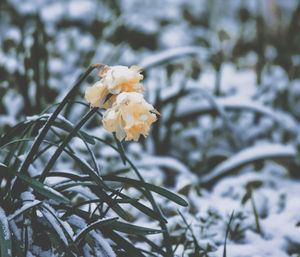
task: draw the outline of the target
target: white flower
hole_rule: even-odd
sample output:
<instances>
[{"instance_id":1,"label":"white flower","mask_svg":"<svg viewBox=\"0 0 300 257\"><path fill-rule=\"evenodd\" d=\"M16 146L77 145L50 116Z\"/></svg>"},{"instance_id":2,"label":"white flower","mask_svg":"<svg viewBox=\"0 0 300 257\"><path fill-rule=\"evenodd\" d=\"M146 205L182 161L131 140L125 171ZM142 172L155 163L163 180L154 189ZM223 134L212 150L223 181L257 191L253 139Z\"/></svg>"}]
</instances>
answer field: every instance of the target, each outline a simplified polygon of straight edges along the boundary
<instances>
[{"instance_id":1,"label":"white flower","mask_svg":"<svg viewBox=\"0 0 300 257\"><path fill-rule=\"evenodd\" d=\"M85 91L85 97L86 101L90 103L94 107L98 107L107 109L111 107L116 97L114 96L110 97L105 103L105 101L109 93L115 95L116 95L122 92L141 92L145 90L145 89L139 81L143 79L143 75L140 74L141 68L137 66L132 66L129 68L125 66L113 66L111 67L106 66L99 68L99 72L101 80L97 82L91 87L87 87Z\"/></svg>"},{"instance_id":2,"label":"white flower","mask_svg":"<svg viewBox=\"0 0 300 257\"><path fill-rule=\"evenodd\" d=\"M90 103L93 107L102 107L109 93L106 83L105 85L102 80L101 80L97 82L91 87L87 87L85 91L85 97L86 101Z\"/></svg>"},{"instance_id":3,"label":"white flower","mask_svg":"<svg viewBox=\"0 0 300 257\"><path fill-rule=\"evenodd\" d=\"M106 111L103 116L103 125L106 130L111 133L116 131L116 135L119 140L138 140L141 134L145 137L149 134L150 126L157 119L156 115L160 113L154 109L152 105L146 102L142 94L141 94L145 89L140 82L143 78L141 74L141 68L137 66L132 66L129 68L125 66L114 66L110 67L102 64L97 66L99 73L100 81L97 82L91 87L86 88L85 95L85 99L94 107L106 108Z\"/></svg>"},{"instance_id":4,"label":"white flower","mask_svg":"<svg viewBox=\"0 0 300 257\"><path fill-rule=\"evenodd\" d=\"M143 79L143 75L140 74L141 70L142 70L140 67L136 66L132 66L129 68L125 66L111 66L108 70L105 77L103 78L105 84L107 84L108 89L111 94L118 94L122 92L142 92L146 89L138 82Z\"/></svg>"},{"instance_id":5,"label":"white flower","mask_svg":"<svg viewBox=\"0 0 300 257\"><path fill-rule=\"evenodd\" d=\"M142 94L134 92L123 92L118 95L114 104L111 108L107 109L103 116L103 125L106 130L110 133L115 132L117 137L120 141L124 139L128 141L129 140L133 140L137 141L141 133L145 138L149 132L150 126L153 122L157 120L156 114L159 114L152 105L146 102Z\"/></svg>"}]
</instances>

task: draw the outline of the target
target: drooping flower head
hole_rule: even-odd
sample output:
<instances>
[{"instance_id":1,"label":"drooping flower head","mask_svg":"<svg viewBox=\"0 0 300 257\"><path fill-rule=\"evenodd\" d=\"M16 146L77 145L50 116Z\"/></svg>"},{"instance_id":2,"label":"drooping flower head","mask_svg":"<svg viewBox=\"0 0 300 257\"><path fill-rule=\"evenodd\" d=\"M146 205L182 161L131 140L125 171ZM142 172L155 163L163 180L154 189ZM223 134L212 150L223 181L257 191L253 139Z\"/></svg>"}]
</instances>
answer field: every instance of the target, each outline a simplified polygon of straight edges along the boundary
<instances>
[{"instance_id":1,"label":"drooping flower head","mask_svg":"<svg viewBox=\"0 0 300 257\"><path fill-rule=\"evenodd\" d=\"M139 81L143 79L143 75L140 74L142 69L137 66L132 66L129 68L125 66L110 66L112 67L104 66L99 67L99 75L101 78L101 80L97 82L91 87L86 88L85 95L85 99L94 107L98 107L107 108L111 106L112 102L115 98L112 98L108 104L103 105L109 93L110 94L115 95L124 92L143 92L145 89Z\"/></svg>"},{"instance_id":2,"label":"drooping flower head","mask_svg":"<svg viewBox=\"0 0 300 257\"><path fill-rule=\"evenodd\" d=\"M91 106L96 107L102 107L109 93L106 83L105 85L102 80L101 80L97 82L91 87L87 87L85 91L85 100L89 102Z\"/></svg>"},{"instance_id":3,"label":"drooping flower head","mask_svg":"<svg viewBox=\"0 0 300 257\"><path fill-rule=\"evenodd\" d=\"M157 120L156 114L159 114L152 105L146 102L142 94L133 92L124 93L118 95L114 104L111 108L107 109L103 116L103 125L106 130L111 133L116 131L116 136L121 142L125 137L125 141L132 140L138 141L140 135L147 136L149 132L150 126L153 122Z\"/></svg>"},{"instance_id":4,"label":"drooping flower head","mask_svg":"<svg viewBox=\"0 0 300 257\"><path fill-rule=\"evenodd\" d=\"M138 140L140 135L147 136L149 132L150 126L153 122L157 120L158 111L156 111L152 105L146 102L142 94L141 94L145 89L140 82L143 78L140 67L136 66L132 66L129 68L125 66L113 66L99 65L98 69L99 73L100 81L96 82L92 87L88 87L85 92L85 99L94 107L106 108L102 121L104 127L109 133L116 132L117 137L120 141L124 139L127 140Z\"/></svg>"}]
</instances>

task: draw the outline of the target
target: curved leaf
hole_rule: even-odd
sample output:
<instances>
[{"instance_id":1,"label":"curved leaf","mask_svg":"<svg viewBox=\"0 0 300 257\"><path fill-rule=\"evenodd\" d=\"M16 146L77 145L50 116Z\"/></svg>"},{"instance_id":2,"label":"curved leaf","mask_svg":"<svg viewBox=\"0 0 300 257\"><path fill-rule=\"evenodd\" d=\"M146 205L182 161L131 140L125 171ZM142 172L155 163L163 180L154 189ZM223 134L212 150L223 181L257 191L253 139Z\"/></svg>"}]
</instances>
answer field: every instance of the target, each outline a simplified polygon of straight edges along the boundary
<instances>
[{"instance_id":1,"label":"curved leaf","mask_svg":"<svg viewBox=\"0 0 300 257\"><path fill-rule=\"evenodd\" d=\"M226 110L240 111L241 110L250 111L264 115L269 117L279 124L284 128L288 127L282 120L276 111L271 108L267 106L262 105L261 103L239 97L233 96L235 97L220 97L214 98L216 105ZM194 102L193 105L189 104L185 104L186 102L190 102L190 97L186 97L181 99L178 105L176 112L174 116L169 122L170 123L180 120L181 121L189 120L200 115L208 113L217 113L215 106L211 105L208 101L203 100L203 101ZM202 92L198 89L199 93ZM196 91L193 91L194 95Z\"/></svg>"},{"instance_id":2,"label":"curved leaf","mask_svg":"<svg viewBox=\"0 0 300 257\"><path fill-rule=\"evenodd\" d=\"M180 205L184 206L188 206L188 204L184 199L177 195L161 187L156 186L142 181L126 178L110 175L106 175L108 176L102 176L103 180L114 181L129 184L137 188L144 187L144 188L157 193Z\"/></svg>"},{"instance_id":3,"label":"curved leaf","mask_svg":"<svg viewBox=\"0 0 300 257\"><path fill-rule=\"evenodd\" d=\"M118 218L119 217L113 217L115 218L111 218L103 219L99 221L94 222L86 227L87 228L82 229L77 235L76 237L75 235L74 241L75 243L80 241L84 236L92 230L105 226L113 224Z\"/></svg>"},{"instance_id":4,"label":"curved leaf","mask_svg":"<svg viewBox=\"0 0 300 257\"><path fill-rule=\"evenodd\" d=\"M149 57L145 59L140 63L137 65L144 69L148 69L154 66L170 60L176 58L187 55L200 55L205 56L207 55L207 51L205 48L197 46L189 46L185 47L180 47L174 48L160 52L160 53L152 55Z\"/></svg>"},{"instance_id":5,"label":"curved leaf","mask_svg":"<svg viewBox=\"0 0 300 257\"><path fill-rule=\"evenodd\" d=\"M14 219L20 215L33 208L39 206L42 202L38 200L35 200L22 206L21 209L19 209L13 214L8 217L9 222L10 221Z\"/></svg>"},{"instance_id":6,"label":"curved leaf","mask_svg":"<svg viewBox=\"0 0 300 257\"><path fill-rule=\"evenodd\" d=\"M22 180L26 184L31 187L36 191L47 198L63 203L68 204L69 200L64 196L52 188L30 177L15 171L7 167L0 165L0 169L1 173L3 171L7 173L7 174L11 174L16 176Z\"/></svg>"},{"instance_id":7,"label":"curved leaf","mask_svg":"<svg viewBox=\"0 0 300 257\"><path fill-rule=\"evenodd\" d=\"M265 144L253 146L245 149L239 152L223 162L215 167L211 172L199 178L201 184L205 184L210 183L229 173L234 169L238 168L254 161L267 159L282 158L292 158L296 157L297 153L295 149L291 146L289 146L278 144L274 144L268 143L270 144Z\"/></svg>"},{"instance_id":8,"label":"curved leaf","mask_svg":"<svg viewBox=\"0 0 300 257\"><path fill-rule=\"evenodd\" d=\"M111 230L103 228L103 231L102 231L105 236L108 237L118 245L119 247L124 249L128 255L129 256L140 257L144 257L146 256L142 254L142 251L137 248L133 245L127 240L122 236L121 236L117 233Z\"/></svg>"},{"instance_id":9,"label":"curved leaf","mask_svg":"<svg viewBox=\"0 0 300 257\"><path fill-rule=\"evenodd\" d=\"M110 228L118 231L121 232L128 234L141 235L145 235L162 233L164 231L155 229L135 225L134 225L127 223L116 221L114 223L110 224Z\"/></svg>"}]
</instances>

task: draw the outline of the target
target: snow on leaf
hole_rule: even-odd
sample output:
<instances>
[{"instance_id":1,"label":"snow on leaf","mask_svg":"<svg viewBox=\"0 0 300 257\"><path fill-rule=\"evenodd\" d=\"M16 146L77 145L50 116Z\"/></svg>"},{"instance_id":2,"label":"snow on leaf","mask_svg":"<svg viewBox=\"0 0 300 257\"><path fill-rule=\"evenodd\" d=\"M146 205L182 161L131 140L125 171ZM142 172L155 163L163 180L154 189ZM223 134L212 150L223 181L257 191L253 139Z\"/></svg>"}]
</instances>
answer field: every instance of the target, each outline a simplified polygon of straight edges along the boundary
<instances>
[{"instance_id":1,"label":"snow on leaf","mask_svg":"<svg viewBox=\"0 0 300 257\"><path fill-rule=\"evenodd\" d=\"M7 257L11 256L11 239L9 227L7 217L3 209L0 206L0 252L2 257Z\"/></svg>"},{"instance_id":2,"label":"snow on leaf","mask_svg":"<svg viewBox=\"0 0 300 257\"><path fill-rule=\"evenodd\" d=\"M209 174L205 175L200 178L200 183L202 184L207 183L216 179L226 174L232 170L253 161L264 159L281 158L291 158L295 157L297 153L294 147L280 144L275 144L270 143L266 144L261 144L247 148L239 152L223 162L215 167Z\"/></svg>"},{"instance_id":3,"label":"snow on leaf","mask_svg":"<svg viewBox=\"0 0 300 257\"><path fill-rule=\"evenodd\" d=\"M142 61L138 66L142 67L143 69L147 69L153 66L167 61L171 59L177 58L186 55L195 55L206 56L207 52L204 48L196 46L189 46L185 47L178 47L163 51L155 55L150 56Z\"/></svg>"},{"instance_id":4,"label":"snow on leaf","mask_svg":"<svg viewBox=\"0 0 300 257\"><path fill-rule=\"evenodd\" d=\"M181 174L183 174L189 177L193 178L194 175L193 174L188 167L187 167L181 162L171 157L163 156L144 156L144 157L141 161L136 163L136 166L139 167L153 167L154 165L157 166L169 168L171 170L173 170Z\"/></svg>"},{"instance_id":5,"label":"snow on leaf","mask_svg":"<svg viewBox=\"0 0 300 257\"><path fill-rule=\"evenodd\" d=\"M73 235L73 231L69 225L69 224L60 220L56 215L56 213L54 209L53 209L48 205L44 203L43 204L42 212L44 216L48 221L54 229L66 246L70 245L68 243L67 236L69 239L70 240L71 239Z\"/></svg>"},{"instance_id":6,"label":"snow on leaf","mask_svg":"<svg viewBox=\"0 0 300 257\"><path fill-rule=\"evenodd\" d=\"M258 102L237 96L231 97L220 97L214 99L217 105L218 105L226 110L242 110L251 111L265 115L271 118L279 124L284 128L287 128L287 124L284 122L282 120L278 113L271 108L263 105ZM185 119L191 116L198 115L210 112L216 109L207 101L193 101L193 104L190 105L191 99L187 97L182 99L181 99L177 107L175 118L176 120L184 118Z\"/></svg>"},{"instance_id":7,"label":"snow on leaf","mask_svg":"<svg viewBox=\"0 0 300 257\"><path fill-rule=\"evenodd\" d=\"M39 205L40 203L41 205L41 201L37 200L35 200L31 202L24 205L14 213L8 216L8 220L10 221L14 219L18 216L30 209Z\"/></svg>"},{"instance_id":8,"label":"snow on leaf","mask_svg":"<svg viewBox=\"0 0 300 257\"><path fill-rule=\"evenodd\" d=\"M98 221L92 223L83 229L74 237L74 241L77 242L80 240L88 233L92 230L98 228L102 226L105 226L114 222L119 218L117 217L113 217L115 218L100 219L102 220Z\"/></svg>"}]
</instances>

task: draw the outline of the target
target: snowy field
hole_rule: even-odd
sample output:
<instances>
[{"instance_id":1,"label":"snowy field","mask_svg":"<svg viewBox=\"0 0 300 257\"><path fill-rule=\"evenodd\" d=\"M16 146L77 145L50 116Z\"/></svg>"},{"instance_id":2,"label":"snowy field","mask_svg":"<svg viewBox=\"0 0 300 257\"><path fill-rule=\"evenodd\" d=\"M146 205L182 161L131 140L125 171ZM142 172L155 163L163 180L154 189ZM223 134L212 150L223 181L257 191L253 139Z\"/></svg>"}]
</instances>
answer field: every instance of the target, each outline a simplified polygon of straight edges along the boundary
<instances>
[{"instance_id":1,"label":"snowy field","mask_svg":"<svg viewBox=\"0 0 300 257\"><path fill-rule=\"evenodd\" d=\"M104 256L265 257L300 257L300 4L297 0L282 1L276 0L254 1L130 0L109 1L103 0L72 0L68 1L30 0L5 0L0 5L0 190L0 256ZM84 99L84 91L99 79L96 71L86 70L94 63L143 67L144 78L141 82L146 89L144 93L146 100L160 112L159 120L152 124L148 138L140 137L139 142L123 141L121 145L102 125L103 109L91 109ZM83 72L85 79L74 86ZM49 123L55 113L57 118ZM65 108L56 113L60 106ZM72 90L72 95L65 97Z\"/></svg>"}]
</instances>

